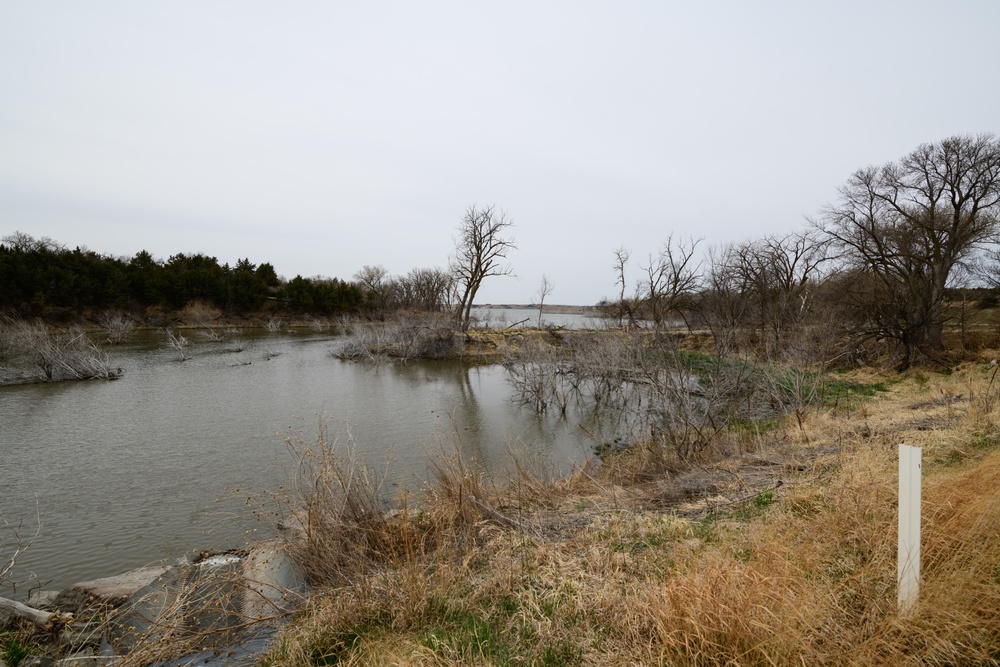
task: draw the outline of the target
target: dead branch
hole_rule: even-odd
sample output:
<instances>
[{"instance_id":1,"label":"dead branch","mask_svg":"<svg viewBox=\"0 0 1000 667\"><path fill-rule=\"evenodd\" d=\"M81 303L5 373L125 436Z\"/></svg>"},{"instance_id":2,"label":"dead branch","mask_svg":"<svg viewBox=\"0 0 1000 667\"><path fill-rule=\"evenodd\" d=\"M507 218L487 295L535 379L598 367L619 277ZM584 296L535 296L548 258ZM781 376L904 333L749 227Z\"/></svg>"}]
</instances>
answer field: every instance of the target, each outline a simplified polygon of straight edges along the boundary
<instances>
[{"instance_id":1,"label":"dead branch","mask_svg":"<svg viewBox=\"0 0 1000 667\"><path fill-rule=\"evenodd\" d=\"M64 612L47 612L33 608L10 599L0 597L0 610L4 610L11 613L17 617L28 621L40 628L47 629L56 624L63 624L73 620L73 614Z\"/></svg>"}]
</instances>

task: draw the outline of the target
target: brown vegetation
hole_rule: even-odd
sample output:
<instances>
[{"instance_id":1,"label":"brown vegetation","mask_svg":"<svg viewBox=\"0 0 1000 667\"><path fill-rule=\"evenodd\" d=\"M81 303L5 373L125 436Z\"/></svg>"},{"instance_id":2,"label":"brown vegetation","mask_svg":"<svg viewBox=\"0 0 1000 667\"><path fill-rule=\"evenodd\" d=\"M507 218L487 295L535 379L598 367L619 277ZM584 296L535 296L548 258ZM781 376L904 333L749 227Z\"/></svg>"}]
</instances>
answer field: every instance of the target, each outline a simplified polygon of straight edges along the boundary
<instances>
[{"instance_id":1,"label":"brown vegetation","mask_svg":"<svg viewBox=\"0 0 1000 667\"><path fill-rule=\"evenodd\" d=\"M43 324L29 322L17 317L0 316L0 384L20 382L47 382L63 380L92 379L116 379L121 374L121 370L113 366L109 357L82 329L52 330Z\"/></svg>"},{"instance_id":2,"label":"brown vegetation","mask_svg":"<svg viewBox=\"0 0 1000 667\"><path fill-rule=\"evenodd\" d=\"M519 471L509 482L491 483L459 457L445 461L423 497L405 500L395 513L337 511L337 521L306 522L306 530L328 533L351 558L311 551L318 592L273 648L267 664L687 665L992 664L1000 654L1000 542L1000 452L996 451L1000 397L994 368L977 362L948 375L910 375L866 402L846 393L798 421L790 419L767 432L726 434L742 443L743 454L681 467L668 451L658 455L675 463L648 475L649 447L633 447L557 482ZM901 441L925 448L923 588L915 614L897 615L895 584L895 449ZM358 480L356 462L346 460L313 472L314 479ZM364 507L380 501L374 485L350 486ZM311 485L301 501L308 517L322 499ZM875 378L856 376L858 393ZM338 540L361 530L364 539ZM341 493L333 507L346 507Z\"/></svg>"}]
</instances>

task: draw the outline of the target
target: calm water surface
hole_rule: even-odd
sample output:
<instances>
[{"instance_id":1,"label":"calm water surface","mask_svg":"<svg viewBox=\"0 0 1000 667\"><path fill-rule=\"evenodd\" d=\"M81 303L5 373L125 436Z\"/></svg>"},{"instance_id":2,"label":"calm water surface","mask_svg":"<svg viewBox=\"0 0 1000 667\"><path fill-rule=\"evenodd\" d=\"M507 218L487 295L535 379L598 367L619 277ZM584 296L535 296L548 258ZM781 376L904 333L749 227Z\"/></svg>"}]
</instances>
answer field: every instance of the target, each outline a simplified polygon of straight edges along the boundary
<instances>
[{"instance_id":1,"label":"calm water surface","mask_svg":"<svg viewBox=\"0 0 1000 667\"><path fill-rule=\"evenodd\" d=\"M245 498L288 486L293 466L284 438L314 439L321 421L334 434L348 430L369 463L388 472L387 489L416 488L427 478L427 462L458 434L464 454L487 470L498 473L508 465L511 448L527 453L554 471L565 471L588 455L591 444L575 423L541 417L515 403L500 367L471 367L454 361L380 365L338 361L330 352L343 341L335 336L312 333L246 333L243 352L231 352L232 343L200 341L196 332L184 332L191 341L186 362L165 347L163 337L146 331L132 343L112 349L113 361L126 371L120 380L45 384L0 388L0 511L9 521L24 520L23 533L33 533L35 508L40 512L41 532L18 563L53 590L76 581L113 574L203 548L241 546L249 532L266 533L267 525L255 520Z\"/></svg>"}]
</instances>

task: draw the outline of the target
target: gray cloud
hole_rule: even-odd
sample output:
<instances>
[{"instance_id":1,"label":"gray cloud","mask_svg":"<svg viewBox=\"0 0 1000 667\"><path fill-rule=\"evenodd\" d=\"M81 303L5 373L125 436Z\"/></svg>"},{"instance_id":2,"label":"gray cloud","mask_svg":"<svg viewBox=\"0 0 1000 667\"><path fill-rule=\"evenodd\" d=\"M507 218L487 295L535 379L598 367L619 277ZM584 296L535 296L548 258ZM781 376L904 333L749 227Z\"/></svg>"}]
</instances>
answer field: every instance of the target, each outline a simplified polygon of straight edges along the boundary
<instances>
[{"instance_id":1,"label":"gray cloud","mask_svg":"<svg viewBox=\"0 0 1000 667\"><path fill-rule=\"evenodd\" d=\"M954 2L943 17L939 5L919 2L764 3L469 3L37 2L0 4L0 235L19 230L112 254L205 252L226 260L272 261L280 273L348 277L364 264L383 264L393 272L445 264L456 226L467 205L495 203L512 214L519 250L510 258L519 279L494 280L481 291L482 302L529 302L544 271L555 284L551 302L592 303L614 291L610 252L622 244L642 259L672 233L717 243L795 229L829 199L854 168L898 158L920 143L955 134L995 130L1000 95L994 82L994 33L1000 7L987 0Z\"/></svg>"}]
</instances>

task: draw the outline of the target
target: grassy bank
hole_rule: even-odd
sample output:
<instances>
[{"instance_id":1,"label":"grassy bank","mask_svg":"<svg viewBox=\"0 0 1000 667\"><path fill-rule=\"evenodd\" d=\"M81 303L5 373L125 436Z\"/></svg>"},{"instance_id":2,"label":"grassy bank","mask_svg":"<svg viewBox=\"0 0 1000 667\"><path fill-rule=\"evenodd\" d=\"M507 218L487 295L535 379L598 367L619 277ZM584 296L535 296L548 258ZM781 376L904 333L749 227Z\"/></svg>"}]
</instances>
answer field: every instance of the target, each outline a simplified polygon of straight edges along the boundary
<instances>
[{"instance_id":1,"label":"grassy bank","mask_svg":"<svg viewBox=\"0 0 1000 667\"><path fill-rule=\"evenodd\" d=\"M900 376L862 401L836 402L760 433L732 432L739 446L731 456L649 471L650 453L639 446L558 482L523 473L494 484L454 457L439 465L436 483L392 514L377 513L330 442L310 448L317 481L301 500L310 532L299 553L323 585L284 633L264 662L274 666L317 664L374 665L611 665L992 664L1000 658L1000 433L1000 392L994 367L975 362L947 375ZM895 611L896 446L901 442L924 447L924 560L920 606L903 619ZM867 387L887 378L870 375L852 380Z\"/></svg>"}]
</instances>

